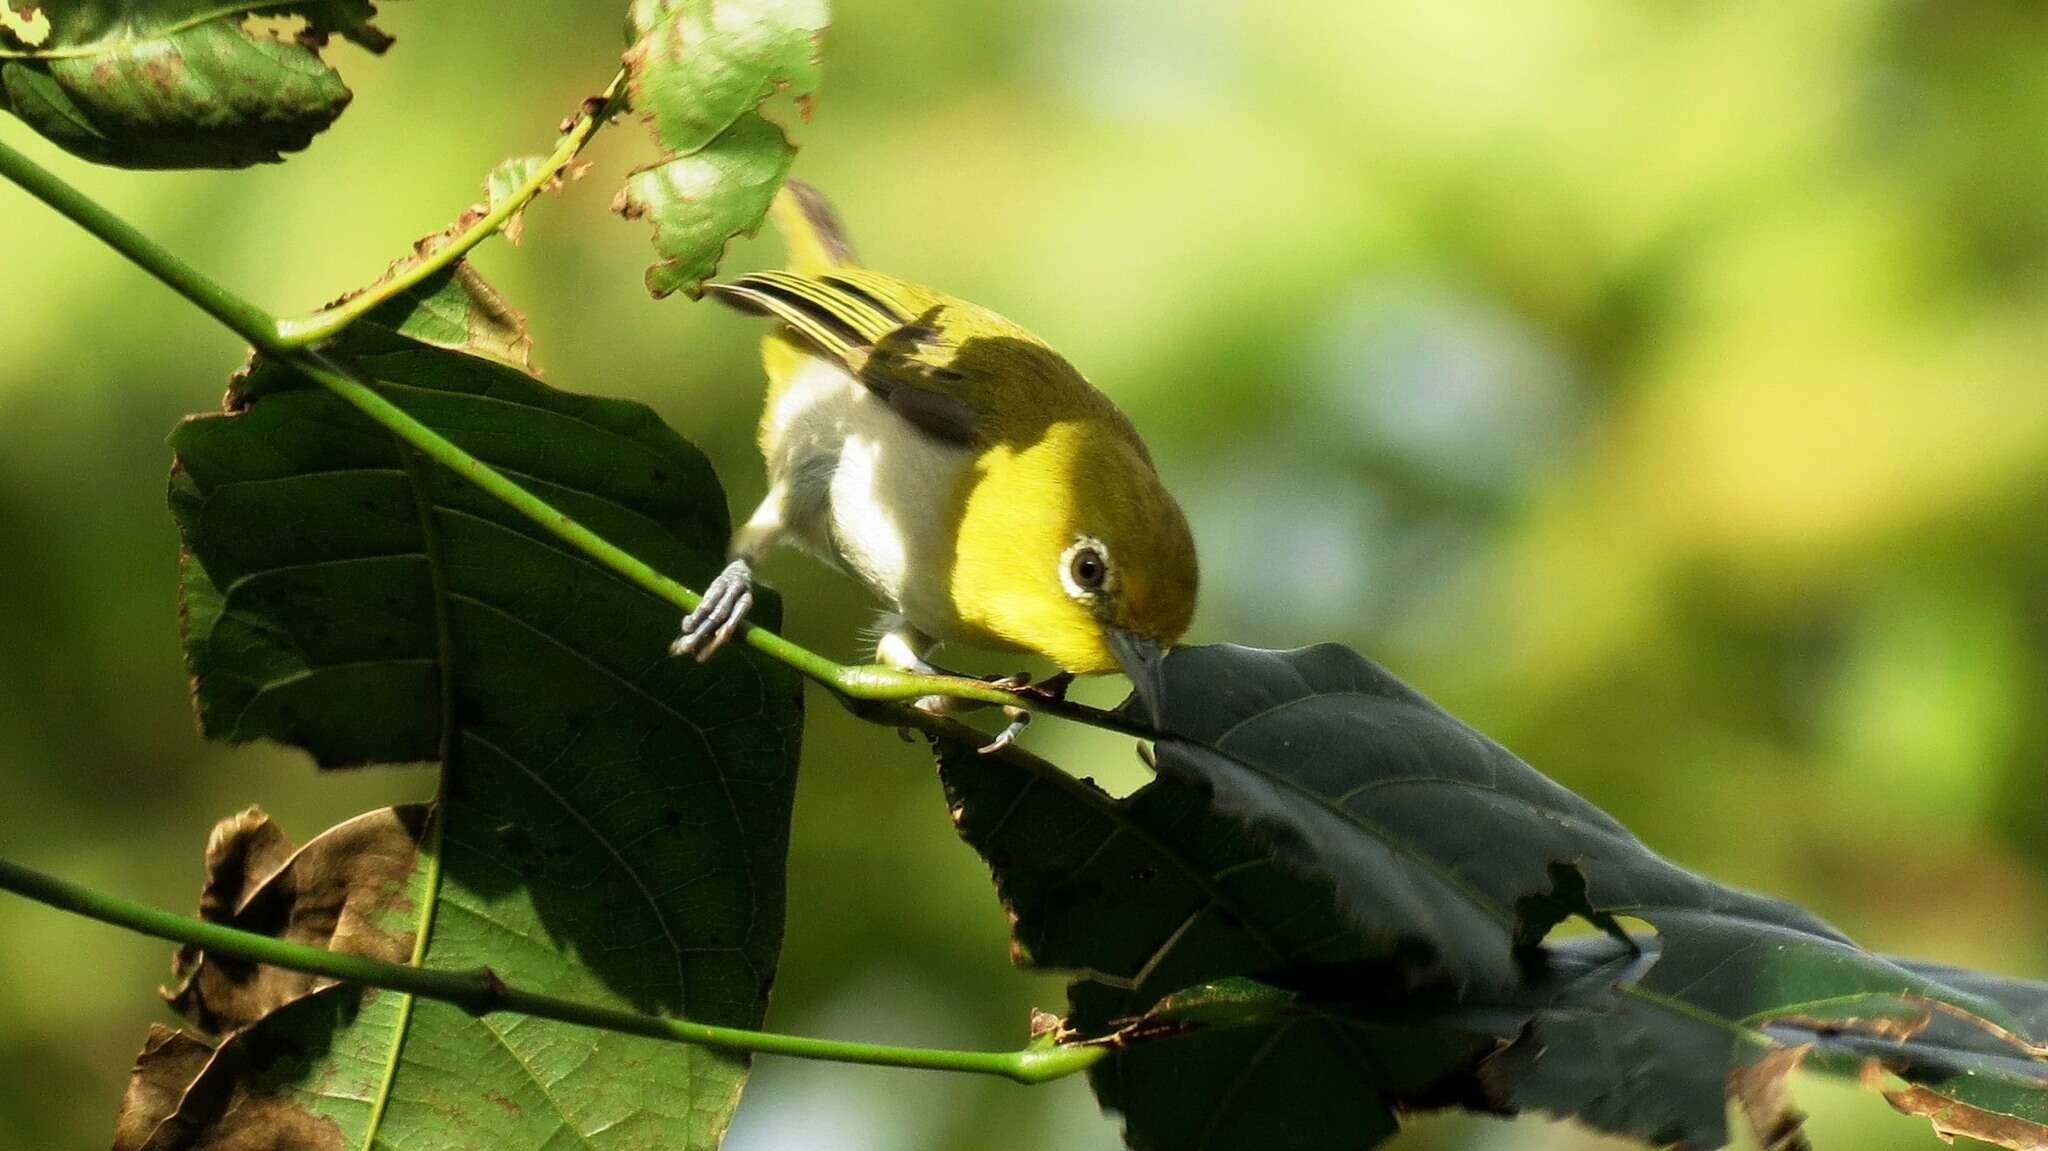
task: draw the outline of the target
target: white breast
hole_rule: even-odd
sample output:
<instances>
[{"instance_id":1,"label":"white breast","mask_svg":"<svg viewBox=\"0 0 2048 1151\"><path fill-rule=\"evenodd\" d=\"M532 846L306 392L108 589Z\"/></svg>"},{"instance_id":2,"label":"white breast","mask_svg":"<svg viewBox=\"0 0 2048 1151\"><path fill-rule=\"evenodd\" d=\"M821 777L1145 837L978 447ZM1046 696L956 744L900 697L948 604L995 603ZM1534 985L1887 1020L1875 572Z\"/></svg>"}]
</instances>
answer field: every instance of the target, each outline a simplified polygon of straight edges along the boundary
<instances>
[{"instance_id":1,"label":"white breast","mask_svg":"<svg viewBox=\"0 0 2048 1151\"><path fill-rule=\"evenodd\" d=\"M789 526L807 546L839 564L926 634L943 640L959 630L950 595L953 508L958 484L973 458L969 448L937 442L911 425L839 366L814 357L795 373L776 396L763 421L771 480L790 483Z\"/></svg>"}]
</instances>

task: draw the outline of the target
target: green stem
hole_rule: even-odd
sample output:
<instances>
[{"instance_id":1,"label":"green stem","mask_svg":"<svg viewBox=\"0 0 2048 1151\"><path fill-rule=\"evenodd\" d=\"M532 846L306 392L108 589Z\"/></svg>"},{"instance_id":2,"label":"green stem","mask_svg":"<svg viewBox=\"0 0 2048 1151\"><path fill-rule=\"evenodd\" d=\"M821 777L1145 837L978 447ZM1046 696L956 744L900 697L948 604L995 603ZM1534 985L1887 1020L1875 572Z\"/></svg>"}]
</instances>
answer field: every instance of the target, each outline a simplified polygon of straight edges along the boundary
<instances>
[{"instance_id":1,"label":"green stem","mask_svg":"<svg viewBox=\"0 0 2048 1151\"><path fill-rule=\"evenodd\" d=\"M700 596L609 542L396 407L351 367L302 343L323 337L324 323L311 316L284 334L277 319L227 290L20 153L0 143L0 174L74 221L267 354L287 364L353 406L407 444L471 482L584 555L684 613L697 606ZM742 632L743 642L851 701L900 705L927 696L942 696L995 705L1021 706L1127 734L1150 735L1143 726L1109 712L1026 693L1022 694L967 678L913 674L882 665L841 665L765 629L748 626ZM885 709L867 717L894 725L902 721L898 709ZM490 233L480 224L467 236L472 246Z\"/></svg>"},{"instance_id":2,"label":"green stem","mask_svg":"<svg viewBox=\"0 0 2048 1151\"><path fill-rule=\"evenodd\" d=\"M461 260L469 251L494 234L556 180L613 113L618 93L627 77L623 71L616 75L602 95L587 101L559 139L554 150L530 178L488 211L434 250L405 263L391 275L340 304L303 316L276 321L280 343L287 347L311 347L335 338L356 320Z\"/></svg>"},{"instance_id":3,"label":"green stem","mask_svg":"<svg viewBox=\"0 0 2048 1151\"><path fill-rule=\"evenodd\" d=\"M611 1031L719 1049L835 1062L992 1075L1032 1085L1080 1072L1110 1054L1108 1044L1035 1046L1015 1051L992 1052L921 1048L813 1038L709 1025L544 995L504 984L489 968L454 970L410 966L291 942L177 914L125 899L0 859L0 888L65 911L159 938L202 948L208 952L451 1003L475 1015L510 1012Z\"/></svg>"},{"instance_id":4,"label":"green stem","mask_svg":"<svg viewBox=\"0 0 2048 1151\"><path fill-rule=\"evenodd\" d=\"M269 349L276 341L276 323L268 314L223 287L132 226L5 143L0 143L0 173L171 287L174 291L261 349Z\"/></svg>"}]
</instances>

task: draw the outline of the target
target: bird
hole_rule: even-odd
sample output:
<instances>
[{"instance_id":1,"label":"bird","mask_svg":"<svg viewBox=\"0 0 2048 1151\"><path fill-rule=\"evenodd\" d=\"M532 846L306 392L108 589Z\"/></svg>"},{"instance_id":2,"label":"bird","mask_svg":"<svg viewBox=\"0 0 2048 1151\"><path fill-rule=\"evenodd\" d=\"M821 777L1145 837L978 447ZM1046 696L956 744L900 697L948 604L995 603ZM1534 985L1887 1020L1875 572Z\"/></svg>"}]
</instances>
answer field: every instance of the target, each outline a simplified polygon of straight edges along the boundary
<instances>
[{"instance_id":1,"label":"bird","mask_svg":"<svg viewBox=\"0 0 2048 1151\"><path fill-rule=\"evenodd\" d=\"M761 344L768 389L757 434L769 487L757 509L732 535L727 564L684 620L670 653L707 660L736 634L753 603L754 568L777 545L791 544L833 564L866 586L885 607L875 661L905 671L944 675L927 658L940 643L1038 654L1073 676L1123 672L1157 722L1165 652L1188 630L1198 596L1198 562L1190 525L1129 417L1045 341L986 307L862 266L825 196L791 179L772 201L768 216L785 241L789 267L705 284L708 297L778 322ZM1028 715L1009 708L1013 723L990 749L1009 742ZM944 699L918 700L927 711L947 711Z\"/></svg>"}]
</instances>

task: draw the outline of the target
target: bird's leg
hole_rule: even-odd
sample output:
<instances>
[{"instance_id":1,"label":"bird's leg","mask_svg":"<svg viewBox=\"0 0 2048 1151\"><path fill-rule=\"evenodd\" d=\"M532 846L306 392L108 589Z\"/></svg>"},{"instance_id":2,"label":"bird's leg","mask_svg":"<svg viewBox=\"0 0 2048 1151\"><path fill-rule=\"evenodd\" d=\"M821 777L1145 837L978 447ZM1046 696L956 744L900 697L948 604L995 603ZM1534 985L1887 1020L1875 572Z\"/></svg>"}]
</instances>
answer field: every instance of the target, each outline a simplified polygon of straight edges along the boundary
<instances>
[{"instance_id":1,"label":"bird's leg","mask_svg":"<svg viewBox=\"0 0 2048 1151\"><path fill-rule=\"evenodd\" d=\"M905 671L926 675L951 675L925 660L925 654L934 642L903 619L896 618L877 643L876 656L878 662ZM952 715L988 706L984 703L949 696L929 695L914 701L912 706L925 713L937 716ZM1002 710L1010 722L991 742L980 749L983 754L992 753L1012 744L1030 720L1030 713L1021 707L1004 706ZM993 681L999 686L1012 689L1021 687L1030 681L1027 675L1020 673Z\"/></svg>"},{"instance_id":2,"label":"bird's leg","mask_svg":"<svg viewBox=\"0 0 2048 1151\"><path fill-rule=\"evenodd\" d=\"M671 644L669 650L672 656L694 655L699 664L709 659L737 630L753 604L751 563L745 558L735 558L707 587L698 606L683 619L679 636Z\"/></svg>"},{"instance_id":3,"label":"bird's leg","mask_svg":"<svg viewBox=\"0 0 2048 1151\"><path fill-rule=\"evenodd\" d=\"M747 522L735 533L729 552L733 559L705 590L701 602L682 620L680 636L669 646L671 656L693 655L701 664L735 635L753 604L752 585L754 563L780 540L787 527L788 485L777 482Z\"/></svg>"}]
</instances>

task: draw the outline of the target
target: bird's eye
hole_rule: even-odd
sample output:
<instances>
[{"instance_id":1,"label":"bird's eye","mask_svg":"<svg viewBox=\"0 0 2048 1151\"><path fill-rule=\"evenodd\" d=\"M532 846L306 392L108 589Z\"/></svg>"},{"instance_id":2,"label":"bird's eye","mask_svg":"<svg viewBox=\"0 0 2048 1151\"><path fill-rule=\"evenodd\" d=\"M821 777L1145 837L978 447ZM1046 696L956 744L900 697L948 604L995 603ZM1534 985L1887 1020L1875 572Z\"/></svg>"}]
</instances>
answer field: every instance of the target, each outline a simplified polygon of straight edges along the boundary
<instances>
[{"instance_id":1,"label":"bird's eye","mask_svg":"<svg viewBox=\"0 0 2048 1151\"><path fill-rule=\"evenodd\" d=\"M1091 592L1101 590L1107 575L1107 565L1099 552L1091 547L1082 547L1075 551L1069 562L1069 570L1073 584L1082 590Z\"/></svg>"}]
</instances>

